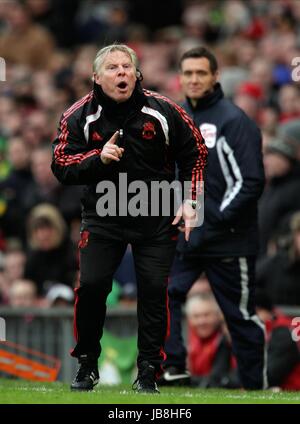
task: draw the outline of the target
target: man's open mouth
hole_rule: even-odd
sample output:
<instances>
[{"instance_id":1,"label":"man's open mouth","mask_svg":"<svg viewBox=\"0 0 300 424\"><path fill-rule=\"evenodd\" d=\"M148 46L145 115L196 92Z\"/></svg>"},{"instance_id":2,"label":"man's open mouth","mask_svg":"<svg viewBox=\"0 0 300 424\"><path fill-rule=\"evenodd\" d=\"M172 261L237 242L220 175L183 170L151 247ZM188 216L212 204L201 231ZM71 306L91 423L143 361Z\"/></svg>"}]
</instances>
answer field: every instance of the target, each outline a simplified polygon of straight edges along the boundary
<instances>
[{"instance_id":1,"label":"man's open mouth","mask_svg":"<svg viewBox=\"0 0 300 424\"><path fill-rule=\"evenodd\" d=\"M121 82L118 84L117 85L118 88L122 89L126 89L128 84L124 81L122 82Z\"/></svg>"}]
</instances>

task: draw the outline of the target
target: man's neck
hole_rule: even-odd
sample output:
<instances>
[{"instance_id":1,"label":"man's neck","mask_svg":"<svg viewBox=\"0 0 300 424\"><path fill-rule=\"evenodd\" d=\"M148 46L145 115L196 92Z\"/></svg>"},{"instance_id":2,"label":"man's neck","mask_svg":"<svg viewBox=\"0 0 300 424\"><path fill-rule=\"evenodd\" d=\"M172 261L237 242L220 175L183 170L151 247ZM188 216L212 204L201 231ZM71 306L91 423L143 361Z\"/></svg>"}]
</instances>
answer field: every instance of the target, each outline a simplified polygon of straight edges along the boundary
<instances>
[{"instance_id":1,"label":"man's neck","mask_svg":"<svg viewBox=\"0 0 300 424\"><path fill-rule=\"evenodd\" d=\"M191 104L195 109L196 105L197 107L198 99L190 99Z\"/></svg>"},{"instance_id":2,"label":"man's neck","mask_svg":"<svg viewBox=\"0 0 300 424\"><path fill-rule=\"evenodd\" d=\"M222 89L219 83L216 83L211 89L206 91L201 97L197 98L191 98L187 97L186 99L189 103L191 108L195 109L193 110L199 109L203 110L208 107L209 107L215 103L219 100L224 96Z\"/></svg>"},{"instance_id":3,"label":"man's neck","mask_svg":"<svg viewBox=\"0 0 300 424\"><path fill-rule=\"evenodd\" d=\"M192 99L190 97L190 101L193 107L196 107L199 100L208 95L212 93L213 93L214 89L215 86L212 87L212 88L204 92L202 96L201 97Z\"/></svg>"}]
</instances>

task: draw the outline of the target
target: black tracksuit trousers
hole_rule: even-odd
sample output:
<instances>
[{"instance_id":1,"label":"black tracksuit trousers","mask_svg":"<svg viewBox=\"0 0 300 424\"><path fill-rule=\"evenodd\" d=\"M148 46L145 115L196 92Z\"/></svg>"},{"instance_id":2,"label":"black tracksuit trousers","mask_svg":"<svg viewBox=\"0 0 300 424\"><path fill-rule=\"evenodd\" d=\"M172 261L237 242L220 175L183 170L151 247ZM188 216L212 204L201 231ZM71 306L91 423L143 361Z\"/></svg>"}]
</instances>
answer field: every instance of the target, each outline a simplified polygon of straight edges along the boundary
<instances>
[{"instance_id":1,"label":"black tracksuit trousers","mask_svg":"<svg viewBox=\"0 0 300 424\"><path fill-rule=\"evenodd\" d=\"M80 287L76 289L76 294L74 320L74 330L77 343L71 354L76 357L86 354L98 358L101 352L100 340L102 336L106 312L106 299L112 288L112 278L122 259L128 243L131 243L136 272L138 297L137 302L138 334L138 365L145 360L155 366L157 372L161 372L161 365L165 357L163 348L169 329L169 319L167 289L169 272L175 253L177 230L170 225L171 217L159 217L120 218L110 218L110 222L105 225L89 226L82 232L82 238L80 244Z\"/></svg>"},{"instance_id":2,"label":"black tracksuit trousers","mask_svg":"<svg viewBox=\"0 0 300 424\"><path fill-rule=\"evenodd\" d=\"M186 365L186 349L183 342L182 333L182 306L185 302L187 293L201 273L205 272L217 301L225 317L232 340L232 348L237 360L239 375L243 387L247 389L261 389L267 386L266 372L265 331L264 326L255 313L255 256L239 257L186 257L179 254L175 257L170 276L169 292L170 314L170 336L167 340L165 348L167 356L165 367L173 366L185 369Z\"/></svg>"}]
</instances>

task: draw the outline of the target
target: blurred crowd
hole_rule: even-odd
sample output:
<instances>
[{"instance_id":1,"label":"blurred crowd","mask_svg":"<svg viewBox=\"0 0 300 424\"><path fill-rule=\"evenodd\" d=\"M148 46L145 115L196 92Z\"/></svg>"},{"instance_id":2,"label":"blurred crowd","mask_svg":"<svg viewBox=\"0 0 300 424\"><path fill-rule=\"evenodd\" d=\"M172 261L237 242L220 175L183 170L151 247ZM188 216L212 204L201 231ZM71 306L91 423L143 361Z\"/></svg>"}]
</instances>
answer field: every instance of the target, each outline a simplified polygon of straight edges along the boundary
<instances>
[{"instance_id":1,"label":"blurred crowd","mask_svg":"<svg viewBox=\"0 0 300 424\"><path fill-rule=\"evenodd\" d=\"M201 45L210 47L218 58L221 74L220 80L226 95L254 119L262 130L266 181L266 187L260 202L260 221L261 249L257 263L258 285L267 292L274 304L300 305L300 41L300 1L296 0L197 0L138 1L62 0L0 0L0 55L6 62L5 81L0 81L0 305L44 307L73 304L73 289L78 283L78 262L77 245L79 241L81 187L61 186L51 172L51 143L54 138L60 116L72 103L92 89L92 64L96 51L104 45L113 42L125 42L137 51L143 76L143 87L158 91L178 102L182 101L178 75L178 59L186 49ZM111 304L134 302L136 294L135 279L130 248L115 276Z\"/></svg>"}]
</instances>

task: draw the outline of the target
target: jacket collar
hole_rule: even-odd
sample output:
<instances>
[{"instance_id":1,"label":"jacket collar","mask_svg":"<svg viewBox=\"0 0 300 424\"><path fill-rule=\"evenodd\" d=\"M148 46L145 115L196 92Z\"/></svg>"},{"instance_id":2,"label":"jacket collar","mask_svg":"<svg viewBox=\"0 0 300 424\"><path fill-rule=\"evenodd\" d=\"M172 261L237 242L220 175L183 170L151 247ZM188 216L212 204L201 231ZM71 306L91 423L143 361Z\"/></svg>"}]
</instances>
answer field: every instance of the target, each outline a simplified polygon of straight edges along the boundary
<instances>
[{"instance_id":1,"label":"jacket collar","mask_svg":"<svg viewBox=\"0 0 300 424\"><path fill-rule=\"evenodd\" d=\"M94 98L96 99L97 103L101 105L108 114L125 115L132 112L140 109L146 102L146 97L139 81L137 81L135 88L130 98L124 102L118 103L104 93L100 85L99 85L94 82L93 90L94 94Z\"/></svg>"},{"instance_id":2,"label":"jacket collar","mask_svg":"<svg viewBox=\"0 0 300 424\"><path fill-rule=\"evenodd\" d=\"M191 109L194 110L202 110L206 109L210 107L216 103L225 96L220 83L216 83L214 87L214 90L198 100L196 106L193 106L189 98L185 99Z\"/></svg>"}]
</instances>

